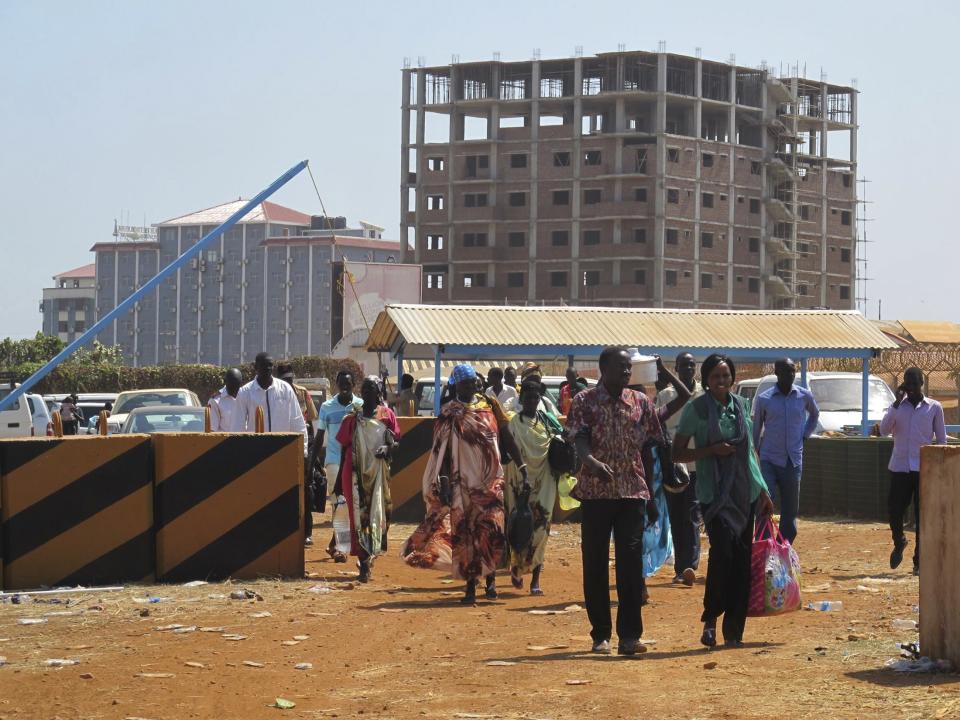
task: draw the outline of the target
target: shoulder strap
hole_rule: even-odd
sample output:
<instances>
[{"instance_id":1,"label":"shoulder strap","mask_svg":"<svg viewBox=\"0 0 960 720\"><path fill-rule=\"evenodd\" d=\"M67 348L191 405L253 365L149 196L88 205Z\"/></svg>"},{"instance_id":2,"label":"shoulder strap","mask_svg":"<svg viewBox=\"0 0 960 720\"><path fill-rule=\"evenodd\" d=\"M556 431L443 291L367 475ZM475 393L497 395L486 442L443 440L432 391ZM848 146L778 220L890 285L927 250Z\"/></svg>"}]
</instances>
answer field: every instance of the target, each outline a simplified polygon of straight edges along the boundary
<instances>
[{"instance_id":1,"label":"shoulder strap","mask_svg":"<svg viewBox=\"0 0 960 720\"><path fill-rule=\"evenodd\" d=\"M709 413L707 405L708 399L708 395L704 393L693 400L692 404L700 421L706 421L708 417Z\"/></svg>"}]
</instances>

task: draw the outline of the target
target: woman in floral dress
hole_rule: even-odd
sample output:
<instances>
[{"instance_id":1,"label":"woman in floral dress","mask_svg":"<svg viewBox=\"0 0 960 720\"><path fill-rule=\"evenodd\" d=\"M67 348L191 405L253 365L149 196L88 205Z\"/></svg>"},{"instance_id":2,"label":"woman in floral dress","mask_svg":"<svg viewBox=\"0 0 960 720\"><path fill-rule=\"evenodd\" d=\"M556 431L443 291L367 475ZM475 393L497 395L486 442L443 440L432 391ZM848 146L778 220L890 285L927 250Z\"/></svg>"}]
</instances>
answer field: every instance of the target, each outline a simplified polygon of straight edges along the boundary
<instances>
[{"instance_id":1,"label":"woman in floral dress","mask_svg":"<svg viewBox=\"0 0 960 720\"><path fill-rule=\"evenodd\" d=\"M471 365L461 364L454 368L450 383L456 387L456 398L446 404L435 421L432 450L423 479L423 495L427 510L426 517L403 546L400 556L411 566L425 568L450 568L453 577L467 581L463 603L472 604L476 598L476 585L480 577L486 577L486 598L497 599L494 571L501 565L506 544L504 530L504 472L501 462L500 443L514 459L522 456L507 428L507 420L498 402L477 393L476 374ZM526 468L519 459L519 471L526 481Z\"/></svg>"}]
</instances>

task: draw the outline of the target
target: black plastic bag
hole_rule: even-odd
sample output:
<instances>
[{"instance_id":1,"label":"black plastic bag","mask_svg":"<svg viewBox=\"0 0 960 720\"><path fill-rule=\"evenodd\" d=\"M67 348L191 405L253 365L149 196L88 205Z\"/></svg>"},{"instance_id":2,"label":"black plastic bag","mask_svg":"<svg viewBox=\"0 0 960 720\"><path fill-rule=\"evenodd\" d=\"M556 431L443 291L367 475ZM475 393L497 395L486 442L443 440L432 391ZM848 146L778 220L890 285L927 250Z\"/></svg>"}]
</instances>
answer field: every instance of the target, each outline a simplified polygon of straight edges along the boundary
<instances>
[{"instance_id":1,"label":"black plastic bag","mask_svg":"<svg viewBox=\"0 0 960 720\"><path fill-rule=\"evenodd\" d=\"M512 549L518 553L523 552L531 543L534 531L534 521L529 502L531 489L529 485L525 485L516 498L516 506L511 512L508 524L508 541Z\"/></svg>"}]
</instances>

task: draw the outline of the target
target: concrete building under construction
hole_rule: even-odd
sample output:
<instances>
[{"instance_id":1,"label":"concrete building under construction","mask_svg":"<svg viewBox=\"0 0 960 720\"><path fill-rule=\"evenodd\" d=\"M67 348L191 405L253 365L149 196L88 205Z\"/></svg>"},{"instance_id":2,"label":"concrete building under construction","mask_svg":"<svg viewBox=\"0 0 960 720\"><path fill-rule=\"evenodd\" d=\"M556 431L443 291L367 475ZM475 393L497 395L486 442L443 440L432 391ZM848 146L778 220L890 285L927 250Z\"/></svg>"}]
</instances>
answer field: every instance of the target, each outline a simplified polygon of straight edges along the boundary
<instances>
[{"instance_id":1,"label":"concrete building under construction","mask_svg":"<svg viewBox=\"0 0 960 720\"><path fill-rule=\"evenodd\" d=\"M736 308L855 308L856 246L857 89L788 74L779 78L769 70L661 52L615 52L586 57L518 62L489 61L403 69L402 95L401 236L405 262L422 263L424 302L588 304L667 307Z\"/></svg>"}]
</instances>

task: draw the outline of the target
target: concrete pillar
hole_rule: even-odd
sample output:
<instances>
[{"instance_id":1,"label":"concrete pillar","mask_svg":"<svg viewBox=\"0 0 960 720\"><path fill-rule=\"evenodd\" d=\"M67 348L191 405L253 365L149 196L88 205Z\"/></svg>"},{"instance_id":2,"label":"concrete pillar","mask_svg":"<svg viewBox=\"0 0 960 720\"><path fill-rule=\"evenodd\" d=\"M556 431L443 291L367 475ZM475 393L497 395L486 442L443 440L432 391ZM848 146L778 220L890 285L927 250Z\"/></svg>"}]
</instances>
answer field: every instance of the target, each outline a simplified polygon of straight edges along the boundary
<instances>
[{"instance_id":1,"label":"concrete pillar","mask_svg":"<svg viewBox=\"0 0 960 720\"><path fill-rule=\"evenodd\" d=\"M665 294L664 281L665 204L665 194L666 144L664 135L666 126L666 94L667 58L665 53L657 53L657 86L656 115L654 129L657 136L657 144L656 179L654 197L655 215L654 242L653 303L655 307L663 307Z\"/></svg>"},{"instance_id":2,"label":"concrete pillar","mask_svg":"<svg viewBox=\"0 0 960 720\"><path fill-rule=\"evenodd\" d=\"M406 240L408 233L407 216L409 201L409 168L410 150L409 146L410 138L410 85L412 74L411 69L403 69L402 74L401 133L401 154L400 215L400 230L401 248L400 259L401 263L408 263L408 250Z\"/></svg>"},{"instance_id":3,"label":"concrete pillar","mask_svg":"<svg viewBox=\"0 0 960 720\"><path fill-rule=\"evenodd\" d=\"M417 79L416 106L417 110L416 121L417 179L414 198L415 202L414 211L415 217L414 262L418 264L422 262L421 254L424 238L420 236L421 215L425 200L421 195L423 173L427 163L423 156L425 140L425 111L426 73L422 68L417 70ZM405 212L409 204L409 200L404 209ZM453 171L449 167L448 172ZM406 239L406 233L402 240Z\"/></svg>"},{"instance_id":4,"label":"concrete pillar","mask_svg":"<svg viewBox=\"0 0 960 720\"><path fill-rule=\"evenodd\" d=\"M538 235L537 230L538 212L540 197L538 192L539 160L540 68L540 61L536 60L531 63L531 78L530 109L529 113L531 138L529 167L530 171L530 197L531 211L528 229L528 269L527 273L528 301L532 302L536 299L537 285L537 279L536 275Z\"/></svg>"},{"instance_id":5,"label":"concrete pillar","mask_svg":"<svg viewBox=\"0 0 960 720\"><path fill-rule=\"evenodd\" d=\"M573 183L571 203L572 216L570 246L571 252L571 301L576 302L580 296L579 260L580 252L580 225L581 191L580 173L582 158L581 140L582 122L582 58L578 57L574 59L573 139Z\"/></svg>"}]
</instances>

